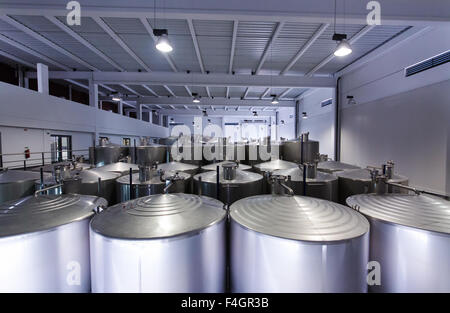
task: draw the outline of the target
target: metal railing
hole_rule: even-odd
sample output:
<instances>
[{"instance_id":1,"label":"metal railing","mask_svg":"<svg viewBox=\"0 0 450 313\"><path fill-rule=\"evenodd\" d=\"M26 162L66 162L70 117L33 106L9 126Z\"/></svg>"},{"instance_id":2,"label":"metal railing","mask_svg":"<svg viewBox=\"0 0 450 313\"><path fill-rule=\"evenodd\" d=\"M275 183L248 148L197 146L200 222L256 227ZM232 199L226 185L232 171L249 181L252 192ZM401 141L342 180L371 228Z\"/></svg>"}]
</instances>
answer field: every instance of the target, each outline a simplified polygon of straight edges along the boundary
<instances>
[{"instance_id":1,"label":"metal railing","mask_svg":"<svg viewBox=\"0 0 450 313\"><path fill-rule=\"evenodd\" d=\"M58 162L70 161L73 159L66 158L61 159L58 157L55 158L54 155L59 153L59 151L42 151L38 152L30 152L30 157L28 158L26 157L25 152L15 153L8 153L0 154L0 168L20 169L27 170L25 169L41 166ZM72 155L72 158L76 155L75 154L89 157L89 149L82 149L72 150L68 149L62 151ZM18 158L10 158L15 156ZM7 161L4 157L8 157Z\"/></svg>"}]
</instances>

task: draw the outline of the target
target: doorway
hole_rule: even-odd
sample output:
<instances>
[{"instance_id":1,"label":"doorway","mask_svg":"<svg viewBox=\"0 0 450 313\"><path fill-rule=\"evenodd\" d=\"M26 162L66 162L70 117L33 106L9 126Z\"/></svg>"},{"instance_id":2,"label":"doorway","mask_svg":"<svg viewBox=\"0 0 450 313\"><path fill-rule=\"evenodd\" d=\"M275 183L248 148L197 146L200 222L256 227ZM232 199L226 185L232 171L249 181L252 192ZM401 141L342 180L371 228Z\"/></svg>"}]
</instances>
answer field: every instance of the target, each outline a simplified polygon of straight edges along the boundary
<instances>
[{"instance_id":1,"label":"doorway","mask_svg":"<svg viewBox=\"0 0 450 313\"><path fill-rule=\"evenodd\" d=\"M52 148L52 162L60 162L73 159L72 158L72 136L66 135L50 135L53 139Z\"/></svg>"}]
</instances>

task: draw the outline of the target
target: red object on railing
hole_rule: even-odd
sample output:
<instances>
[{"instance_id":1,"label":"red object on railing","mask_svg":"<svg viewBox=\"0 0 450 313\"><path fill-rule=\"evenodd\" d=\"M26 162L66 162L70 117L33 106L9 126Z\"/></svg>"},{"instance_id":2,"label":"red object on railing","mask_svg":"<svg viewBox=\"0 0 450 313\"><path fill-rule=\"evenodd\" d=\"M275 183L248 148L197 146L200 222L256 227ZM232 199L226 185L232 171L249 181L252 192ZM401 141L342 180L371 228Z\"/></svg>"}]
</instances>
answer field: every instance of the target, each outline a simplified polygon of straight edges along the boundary
<instances>
[{"instance_id":1,"label":"red object on railing","mask_svg":"<svg viewBox=\"0 0 450 313\"><path fill-rule=\"evenodd\" d=\"M27 147L25 147L25 152L24 150L25 158L25 159L29 159L31 154L30 149Z\"/></svg>"}]
</instances>

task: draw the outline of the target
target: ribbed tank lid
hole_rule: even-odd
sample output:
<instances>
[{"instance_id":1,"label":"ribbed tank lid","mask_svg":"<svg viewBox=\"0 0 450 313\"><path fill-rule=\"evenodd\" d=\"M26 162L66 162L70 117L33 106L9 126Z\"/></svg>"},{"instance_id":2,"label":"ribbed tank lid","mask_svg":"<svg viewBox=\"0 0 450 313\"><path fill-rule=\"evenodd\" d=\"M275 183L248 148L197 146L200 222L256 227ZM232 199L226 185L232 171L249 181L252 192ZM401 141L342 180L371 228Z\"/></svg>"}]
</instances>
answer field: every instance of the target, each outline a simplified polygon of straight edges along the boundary
<instances>
[{"instance_id":1,"label":"ribbed tank lid","mask_svg":"<svg viewBox=\"0 0 450 313\"><path fill-rule=\"evenodd\" d=\"M268 171L271 172L276 170L294 168L298 168L298 164L292 162L276 159L278 160L274 160L257 164L256 163L253 167L259 170L264 172Z\"/></svg>"},{"instance_id":2,"label":"ribbed tank lid","mask_svg":"<svg viewBox=\"0 0 450 313\"><path fill-rule=\"evenodd\" d=\"M107 237L122 239L136 240L141 239L157 239L173 237L190 233L200 231L217 223L226 217L226 212L223 208L223 203L212 198L188 194L176 193L174 194L158 194L136 199L113 206L102 212L94 217L91 223L91 229L95 232Z\"/></svg>"},{"instance_id":3,"label":"ribbed tank lid","mask_svg":"<svg viewBox=\"0 0 450 313\"><path fill-rule=\"evenodd\" d=\"M120 173L110 172L98 169L92 169L90 170L84 170L80 171L78 175L82 178L82 183L97 183L99 177L103 181L111 180L115 180L122 175Z\"/></svg>"},{"instance_id":4,"label":"ribbed tank lid","mask_svg":"<svg viewBox=\"0 0 450 313\"><path fill-rule=\"evenodd\" d=\"M222 174L224 171L220 171L219 183L223 184L243 184L250 183L262 180L263 176L259 174L251 172L239 170L236 170L236 175L235 179L231 180L225 180ZM194 180L198 181L201 175L202 182L215 183L217 182L217 175L216 171L210 171L198 174L194 176Z\"/></svg>"},{"instance_id":5,"label":"ribbed tank lid","mask_svg":"<svg viewBox=\"0 0 450 313\"><path fill-rule=\"evenodd\" d=\"M198 169L198 166L193 165L185 163L174 161L167 163L158 164L157 168L166 171L192 171Z\"/></svg>"},{"instance_id":6,"label":"ribbed tank lid","mask_svg":"<svg viewBox=\"0 0 450 313\"><path fill-rule=\"evenodd\" d=\"M102 166L96 169L97 170L109 172L124 172L129 171L130 167L132 170L133 171L137 171L139 170L139 166L136 164L120 162L116 162L116 163L109 164L104 166Z\"/></svg>"},{"instance_id":7,"label":"ribbed tank lid","mask_svg":"<svg viewBox=\"0 0 450 313\"><path fill-rule=\"evenodd\" d=\"M369 169L355 169L357 170L353 170L343 171L335 173L338 177L341 177L354 180L361 181L365 181L367 182L372 180ZM389 181L394 182L403 182L408 180L408 178L407 177L396 174L394 174L392 179Z\"/></svg>"},{"instance_id":8,"label":"ribbed tank lid","mask_svg":"<svg viewBox=\"0 0 450 313\"><path fill-rule=\"evenodd\" d=\"M286 169L274 171L272 175L276 175L291 176L291 181L303 181L303 172L304 171L299 168L289 168L291 169ZM334 181L338 179L335 175L319 172L316 173L316 178L307 178L306 181L309 182L325 182Z\"/></svg>"},{"instance_id":9,"label":"ribbed tank lid","mask_svg":"<svg viewBox=\"0 0 450 313\"><path fill-rule=\"evenodd\" d=\"M87 218L94 214L94 210L100 206L106 207L107 203L105 199L94 196L89 196L73 194L68 194L64 195L40 195L36 197L30 196L17 200L6 202L0 205L0 237L11 236L42 231L49 230L56 227Z\"/></svg>"},{"instance_id":10,"label":"ribbed tank lid","mask_svg":"<svg viewBox=\"0 0 450 313\"><path fill-rule=\"evenodd\" d=\"M1 170L0 173L0 184L4 184L18 182L33 181L40 178L40 173L28 171L16 170L11 170L7 169L9 170Z\"/></svg>"},{"instance_id":11,"label":"ribbed tank lid","mask_svg":"<svg viewBox=\"0 0 450 313\"><path fill-rule=\"evenodd\" d=\"M182 177L184 180L188 180L191 176L190 174L183 172L169 171L165 171L163 175L162 176L163 181L161 181L161 177L160 176L155 174L155 176L151 177L147 181L143 181L141 182L139 178L139 173L136 173L132 174L132 183L135 185L157 185L166 184L165 179L178 173L178 176ZM130 180L129 175L125 175L120 177L116 180L118 182L117 183L129 185Z\"/></svg>"},{"instance_id":12,"label":"ribbed tank lid","mask_svg":"<svg viewBox=\"0 0 450 313\"><path fill-rule=\"evenodd\" d=\"M381 195L373 194L362 194L349 197L346 201L348 205L352 207L357 206L359 211L366 216L391 223L397 224L424 230L443 233L450 234L450 201L435 197L426 195L394 194Z\"/></svg>"},{"instance_id":13,"label":"ribbed tank lid","mask_svg":"<svg viewBox=\"0 0 450 313\"><path fill-rule=\"evenodd\" d=\"M233 220L244 227L251 230L264 234L287 239L315 242L332 242L346 240L358 237L365 234L369 231L369 224L365 217L350 208L330 201L309 197L260 195L246 198L239 200L231 205L230 211L230 215Z\"/></svg>"},{"instance_id":14,"label":"ribbed tank lid","mask_svg":"<svg viewBox=\"0 0 450 313\"><path fill-rule=\"evenodd\" d=\"M317 167L319 170L338 171L349 170L360 169L360 167L353 165L336 161L326 161L322 162L319 162Z\"/></svg>"},{"instance_id":15,"label":"ribbed tank lid","mask_svg":"<svg viewBox=\"0 0 450 313\"><path fill-rule=\"evenodd\" d=\"M222 169L223 164L233 162L231 161L222 161L224 162L220 162L202 166L202 170L208 171L212 171L216 170L216 167L219 166L221 171ZM237 168L238 169L243 171L250 170L251 168L251 166L243 164L240 163Z\"/></svg>"}]
</instances>

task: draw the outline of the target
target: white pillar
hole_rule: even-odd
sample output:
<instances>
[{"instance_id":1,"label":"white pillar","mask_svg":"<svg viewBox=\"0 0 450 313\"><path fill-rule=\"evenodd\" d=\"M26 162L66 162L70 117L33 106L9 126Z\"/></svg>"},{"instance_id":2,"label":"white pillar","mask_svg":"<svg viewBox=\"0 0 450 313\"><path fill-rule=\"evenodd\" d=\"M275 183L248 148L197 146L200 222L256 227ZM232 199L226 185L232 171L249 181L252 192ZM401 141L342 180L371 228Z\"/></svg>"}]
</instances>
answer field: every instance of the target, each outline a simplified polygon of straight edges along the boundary
<instances>
[{"instance_id":1,"label":"white pillar","mask_svg":"<svg viewBox=\"0 0 450 313\"><path fill-rule=\"evenodd\" d=\"M37 66L37 78L38 88L38 92L45 94L49 94L49 86L48 71L48 67L42 63L38 63Z\"/></svg>"},{"instance_id":2,"label":"white pillar","mask_svg":"<svg viewBox=\"0 0 450 313\"><path fill-rule=\"evenodd\" d=\"M92 80L89 80L89 106L94 107L98 107L98 84L94 84Z\"/></svg>"},{"instance_id":3,"label":"white pillar","mask_svg":"<svg viewBox=\"0 0 450 313\"><path fill-rule=\"evenodd\" d=\"M68 88L69 96L69 100L72 101L72 85L71 84L67 87L70 87Z\"/></svg>"},{"instance_id":4,"label":"white pillar","mask_svg":"<svg viewBox=\"0 0 450 313\"><path fill-rule=\"evenodd\" d=\"M123 113L123 103L121 99L118 103L118 114L122 115Z\"/></svg>"},{"instance_id":5,"label":"white pillar","mask_svg":"<svg viewBox=\"0 0 450 313\"><path fill-rule=\"evenodd\" d=\"M139 98L136 102L136 117L138 120L142 120L142 105L140 100Z\"/></svg>"}]
</instances>

